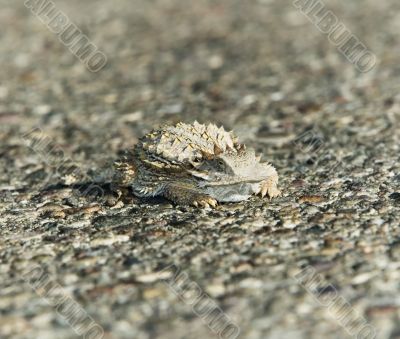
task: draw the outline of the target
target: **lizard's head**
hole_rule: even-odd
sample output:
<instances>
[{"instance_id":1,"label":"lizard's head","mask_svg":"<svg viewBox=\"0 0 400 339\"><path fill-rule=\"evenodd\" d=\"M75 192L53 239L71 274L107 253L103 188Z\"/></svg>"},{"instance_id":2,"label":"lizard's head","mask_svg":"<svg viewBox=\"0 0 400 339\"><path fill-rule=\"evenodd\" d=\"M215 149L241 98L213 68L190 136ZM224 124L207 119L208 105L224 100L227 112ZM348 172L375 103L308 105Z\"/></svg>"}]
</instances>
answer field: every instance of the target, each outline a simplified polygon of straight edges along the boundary
<instances>
[{"instance_id":1,"label":"lizard's head","mask_svg":"<svg viewBox=\"0 0 400 339\"><path fill-rule=\"evenodd\" d=\"M274 168L268 164L260 162L260 156L256 156L254 149L245 149L244 147L238 150L210 155L205 155L201 158L195 159L190 163L194 168L190 172L193 176L201 180L206 185L228 185L240 183L253 183L260 182L267 179L276 173Z\"/></svg>"},{"instance_id":2,"label":"lizard's head","mask_svg":"<svg viewBox=\"0 0 400 339\"><path fill-rule=\"evenodd\" d=\"M276 170L269 164L260 162L260 156L257 157L253 149L245 149L244 147L238 150L216 154L209 156L206 155L201 158L191 162L194 170L190 170L191 175L196 178L199 187L204 189L204 192L221 201L239 201L251 195L260 191L260 183L276 175Z\"/></svg>"}]
</instances>

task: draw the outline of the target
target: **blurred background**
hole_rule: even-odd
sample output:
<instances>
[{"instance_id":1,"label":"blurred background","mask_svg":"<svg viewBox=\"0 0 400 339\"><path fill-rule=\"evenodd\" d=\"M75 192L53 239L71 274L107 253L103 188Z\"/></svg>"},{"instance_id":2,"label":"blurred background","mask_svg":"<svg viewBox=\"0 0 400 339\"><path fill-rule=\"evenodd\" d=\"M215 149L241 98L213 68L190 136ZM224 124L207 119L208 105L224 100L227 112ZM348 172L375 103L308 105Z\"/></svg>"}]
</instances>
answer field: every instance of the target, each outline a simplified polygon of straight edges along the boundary
<instances>
[{"instance_id":1,"label":"blurred background","mask_svg":"<svg viewBox=\"0 0 400 339\"><path fill-rule=\"evenodd\" d=\"M20 2L0 0L0 141L0 227L0 287L0 337L27 338L74 338L78 336L65 321L19 278L34 263L38 263L62 285L103 328L105 338L192 338L219 337L163 284L149 274L175 262L206 291L240 327L240 338L351 338L341 324L291 277L296 270L312 264L376 331L376 338L400 338L399 266L400 261L398 219L400 197L399 146L400 2L393 0L325 1L324 5L376 56L376 67L361 73L291 1L257 0L200 0L192 2L175 0L54 1L54 5L107 57L105 66L93 73L31 9L41 1ZM282 198L267 204L256 199L246 203L221 206L217 211L209 212L174 207L165 202L149 203L132 199L116 206L71 194L94 181L112 197L106 186L112 179L111 164L123 150L133 146L141 135L162 124L196 121L221 125L234 130L242 141L264 154L264 159L273 163L280 174ZM32 145L31 135L56 148L79 171L61 175L45 154Z\"/></svg>"}]
</instances>

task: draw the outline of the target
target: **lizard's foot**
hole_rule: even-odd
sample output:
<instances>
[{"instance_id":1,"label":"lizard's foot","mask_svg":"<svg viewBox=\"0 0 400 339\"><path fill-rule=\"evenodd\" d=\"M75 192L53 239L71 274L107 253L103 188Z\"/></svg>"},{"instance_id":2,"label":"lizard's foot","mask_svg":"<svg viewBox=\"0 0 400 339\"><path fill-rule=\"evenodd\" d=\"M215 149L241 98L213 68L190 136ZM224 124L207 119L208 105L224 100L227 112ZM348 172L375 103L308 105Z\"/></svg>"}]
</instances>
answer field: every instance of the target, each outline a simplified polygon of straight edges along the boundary
<instances>
[{"instance_id":1,"label":"lizard's foot","mask_svg":"<svg viewBox=\"0 0 400 339\"><path fill-rule=\"evenodd\" d=\"M132 193L130 189L131 188L120 186L112 186L111 189L111 194L107 197L106 201L107 205L111 207L112 208L118 208L122 207L126 204L130 204L135 201L135 197Z\"/></svg>"},{"instance_id":2,"label":"lizard's foot","mask_svg":"<svg viewBox=\"0 0 400 339\"><path fill-rule=\"evenodd\" d=\"M216 202L218 201L213 198L208 196L199 195L192 201L192 205L196 206L197 207L206 207L204 208L210 207L210 206L215 208L216 207L218 203Z\"/></svg>"},{"instance_id":3,"label":"lizard's foot","mask_svg":"<svg viewBox=\"0 0 400 339\"><path fill-rule=\"evenodd\" d=\"M265 197L267 194L270 199L271 199L275 197L282 195L281 194L280 190L277 187L277 178L273 177L271 178L266 180L261 183L261 188L259 194L262 196L260 197Z\"/></svg>"},{"instance_id":4,"label":"lizard's foot","mask_svg":"<svg viewBox=\"0 0 400 339\"><path fill-rule=\"evenodd\" d=\"M192 205L198 207L217 207L217 200L207 195L200 192L193 186L189 184L181 183L174 183L172 184L168 184L164 189L163 196L168 199L178 204L187 205Z\"/></svg>"}]
</instances>

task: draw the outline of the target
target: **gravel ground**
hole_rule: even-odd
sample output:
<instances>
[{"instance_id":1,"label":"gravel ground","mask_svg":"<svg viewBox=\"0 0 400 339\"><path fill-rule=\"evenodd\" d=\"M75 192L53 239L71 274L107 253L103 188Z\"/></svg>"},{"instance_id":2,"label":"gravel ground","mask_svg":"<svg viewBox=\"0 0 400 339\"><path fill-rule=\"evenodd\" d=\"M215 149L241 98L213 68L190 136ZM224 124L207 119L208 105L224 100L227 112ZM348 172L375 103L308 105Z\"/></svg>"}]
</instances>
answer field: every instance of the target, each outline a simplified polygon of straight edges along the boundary
<instances>
[{"instance_id":1,"label":"gravel ground","mask_svg":"<svg viewBox=\"0 0 400 339\"><path fill-rule=\"evenodd\" d=\"M56 5L109 59L104 69L91 73L23 3L1 0L0 21L5 28L0 33L0 230L0 338L99 338L104 330L104 338L234 338L240 328L239 338L400 338L400 178L399 143L400 135L399 54L400 4L395 0L326 1L326 6L376 55L377 64L370 72L360 73L290 1L254 0L244 1L112 0L56 0ZM176 206L163 199L139 200L126 191L120 198L113 184L112 163L124 149L131 147L142 134L161 124L192 121L213 122L235 130L246 144L253 147L277 167L283 196L270 202L256 197L242 203L220 205L215 210ZM231 333L215 328L211 317L195 308L197 292L204 293L202 297L225 313ZM174 267L190 282L186 295L179 292ZM78 310L91 325L84 328L70 313ZM357 331L349 325L352 319L360 324ZM73 307L65 311L68 299Z\"/></svg>"}]
</instances>

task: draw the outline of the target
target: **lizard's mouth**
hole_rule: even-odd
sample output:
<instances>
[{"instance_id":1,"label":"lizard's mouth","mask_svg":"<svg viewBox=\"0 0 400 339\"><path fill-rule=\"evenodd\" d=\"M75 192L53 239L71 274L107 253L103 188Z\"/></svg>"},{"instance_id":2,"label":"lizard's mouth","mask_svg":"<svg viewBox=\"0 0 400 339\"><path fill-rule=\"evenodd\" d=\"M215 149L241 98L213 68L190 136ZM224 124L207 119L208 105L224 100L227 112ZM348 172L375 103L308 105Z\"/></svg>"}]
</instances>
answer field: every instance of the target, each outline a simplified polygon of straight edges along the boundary
<instances>
[{"instance_id":1,"label":"lizard's mouth","mask_svg":"<svg viewBox=\"0 0 400 339\"><path fill-rule=\"evenodd\" d=\"M199 187L225 187L235 185L248 184L256 184L262 182L266 180L272 176L276 175L276 170L270 165L266 163L261 164L257 164L252 168L246 168L238 173L234 174L235 173L211 172L189 169L189 174L199 179Z\"/></svg>"},{"instance_id":2,"label":"lizard's mouth","mask_svg":"<svg viewBox=\"0 0 400 339\"><path fill-rule=\"evenodd\" d=\"M211 175L205 172L199 171L192 171L194 170L188 172L195 177L201 180L199 186L202 187L228 186L242 184L251 184L258 183L267 179L268 176L258 177L249 177L233 176L221 174L217 174Z\"/></svg>"},{"instance_id":3,"label":"lizard's mouth","mask_svg":"<svg viewBox=\"0 0 400 339\"><path fill-rule=\"evenodd\" d=\"M213 181L205 181L202 186L206 187L211 186L229 186L241 184L254 184L259 183L267 179L267 177L261 177L257 178L239 178L235 179L235 178L229 180Z\"/></svg>"}]
</instances>

